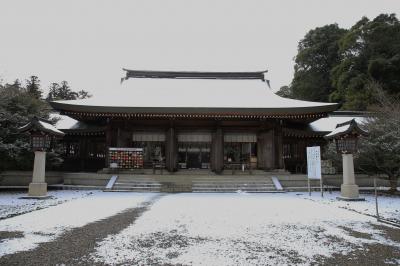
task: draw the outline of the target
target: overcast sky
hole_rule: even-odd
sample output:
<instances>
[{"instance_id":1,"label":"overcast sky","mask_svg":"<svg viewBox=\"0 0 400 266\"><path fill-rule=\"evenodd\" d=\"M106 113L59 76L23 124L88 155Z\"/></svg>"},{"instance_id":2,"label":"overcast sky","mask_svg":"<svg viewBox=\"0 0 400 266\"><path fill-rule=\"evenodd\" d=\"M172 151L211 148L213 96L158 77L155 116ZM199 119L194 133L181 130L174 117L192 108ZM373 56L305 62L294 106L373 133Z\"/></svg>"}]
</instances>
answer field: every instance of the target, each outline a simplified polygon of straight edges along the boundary
<instances>
[{"instance_id":1,"label":"overcast sky","mask_svg":"<svg viewBox=\"0 0 400 266\"><path fill-rule=\"evenodd\" d=\"M51 82L68 81L74 89L85 89L95 95L111 93L120 87L120 78L124 75L122 68L157 70L211 70L228 71L269 70L268 77L274 90L290 83L293 73L294 57L297 51L297 44L309 29L337 22L341 27L348 28L363 16L373 18L381 13L395 13L399 16L400 0L286 0L266 1L200 0L196 1L184 0L129 0L124 1L76 0L59 1L55 0L0 0L0 77L5 82L10 82L17 78L24 79L31 75L39 76L45 91Z\"/></svg>"}]
</instances>

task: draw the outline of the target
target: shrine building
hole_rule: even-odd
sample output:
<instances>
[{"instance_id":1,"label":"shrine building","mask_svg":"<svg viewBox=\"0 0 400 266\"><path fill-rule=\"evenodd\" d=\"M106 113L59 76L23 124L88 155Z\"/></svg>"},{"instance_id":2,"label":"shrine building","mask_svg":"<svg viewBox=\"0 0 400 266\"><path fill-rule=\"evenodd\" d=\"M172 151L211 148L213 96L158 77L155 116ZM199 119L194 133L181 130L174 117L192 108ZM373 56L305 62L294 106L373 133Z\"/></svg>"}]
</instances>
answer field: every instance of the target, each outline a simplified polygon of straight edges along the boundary
<instances>
[{"instance_id":1,"label":"shrine building","mask_svg":"<svg viewBox=\"0 0 400 266\"><path fill-rule=\"evenodd\" d=\"M280 97L271 90L265 77L266 71L250 72L209 72L141 71L124 69L126 74L121 85L113 88L104 96L98 95L87 99L50 102L51 106L61 114L73 119L74 123L61 130L66 134L63 140L65 154L64 169L71 171L96 171L106 168L128 169L135 168L153 168L156 162L171 173L183 169L207 169L216 173L235 167L268 170L284 169L291 172L305 171L306 159L306 147L315 145L324 146L326 142L323 137L327 132L316 129L311 123L326 117L339 108L338 104L296 100Z\"/></svg>"}]
</instances>

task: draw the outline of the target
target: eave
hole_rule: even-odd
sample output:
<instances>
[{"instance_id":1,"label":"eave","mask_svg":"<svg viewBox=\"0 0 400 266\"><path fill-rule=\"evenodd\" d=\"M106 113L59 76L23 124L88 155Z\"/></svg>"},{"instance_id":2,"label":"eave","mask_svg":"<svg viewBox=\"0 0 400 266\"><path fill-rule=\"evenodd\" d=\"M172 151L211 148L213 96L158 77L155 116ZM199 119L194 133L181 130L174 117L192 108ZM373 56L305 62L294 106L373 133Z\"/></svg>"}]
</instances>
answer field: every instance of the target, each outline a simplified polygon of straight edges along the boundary
<instances>
[{"instance_id":1,"label":"eave","mask_svg":"<svg viewBox=\"0 0 400 266\"><path fill-rule=\"evenodd\" d=\"M78 105L56 102L50 102L51 106L63 114L79 119L84 117L93 118L98 118L102 117L111 118L117 117L136 118L197 118L237 119L267 119L272 118L295 119L317 119L325 116L338 108L337 104L310 107L284 108L196 108L186 107L182 108L166 107L130 107L108 106L96 106Z\"/></svg>"}]
</instances>

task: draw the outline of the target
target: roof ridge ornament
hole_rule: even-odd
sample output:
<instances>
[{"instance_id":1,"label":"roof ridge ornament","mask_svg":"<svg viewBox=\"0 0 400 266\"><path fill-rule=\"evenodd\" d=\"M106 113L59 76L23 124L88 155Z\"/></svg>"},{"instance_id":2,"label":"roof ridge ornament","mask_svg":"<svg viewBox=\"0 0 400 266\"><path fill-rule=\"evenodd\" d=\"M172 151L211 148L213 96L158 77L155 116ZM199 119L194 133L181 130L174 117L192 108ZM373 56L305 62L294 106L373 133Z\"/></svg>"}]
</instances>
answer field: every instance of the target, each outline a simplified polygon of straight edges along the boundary
<instances>
[{"instance_id":1,"label":"roof ridge ornament","mask_svg":"<svg viewBox=\"0 0 400 266\"><path fill-rule=\"evenodd\" d=\"M266 74L268 70L252 72L223 72L201 71L166 71L144 70L132 70L123 68L123 71L126 71L126 76L121 78L121 83L126 80L130 78L142 78L165 79L215 79L238 80L245 80L258 79L262 81L267 83L268 87L270 87L270 81L266 79Z\"/></svg>"}]
</instances>

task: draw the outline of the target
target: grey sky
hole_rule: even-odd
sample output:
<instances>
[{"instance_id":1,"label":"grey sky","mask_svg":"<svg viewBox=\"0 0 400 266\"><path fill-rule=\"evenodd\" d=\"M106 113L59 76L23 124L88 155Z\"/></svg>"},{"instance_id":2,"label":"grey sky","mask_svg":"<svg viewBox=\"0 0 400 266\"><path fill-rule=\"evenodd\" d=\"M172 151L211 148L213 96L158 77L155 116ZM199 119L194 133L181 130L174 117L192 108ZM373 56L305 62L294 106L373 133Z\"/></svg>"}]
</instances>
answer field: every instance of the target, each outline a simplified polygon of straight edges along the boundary
<instances>
[{"instance_id":1,"label":"grey sky","mask_svg":"<svg viewBox=\"0 0 400 266\"><path fill-rule=\"evenodd\" d=\"M141 69L212 70L231 70L235 71L268 69L272 87L276 90L281 86L289 84L293 73L293 58L296 54L298 41L312 28L336 22L342 27L348 28L363 16L372 18L381 13L400 13L400 0L313 0L247 1L207 0L196 1L184 0L138 0L124 1L76 0L72 1L40 0L31 1L1 0L0 5L0 76L6 83L20 77L24 79L33 74L39 76L45 91L51 82L68 81L74 89L87 89L95 95L110 93L120 87L119 80L123 76L122 67Z\"/></svg>"}]
</instances>

